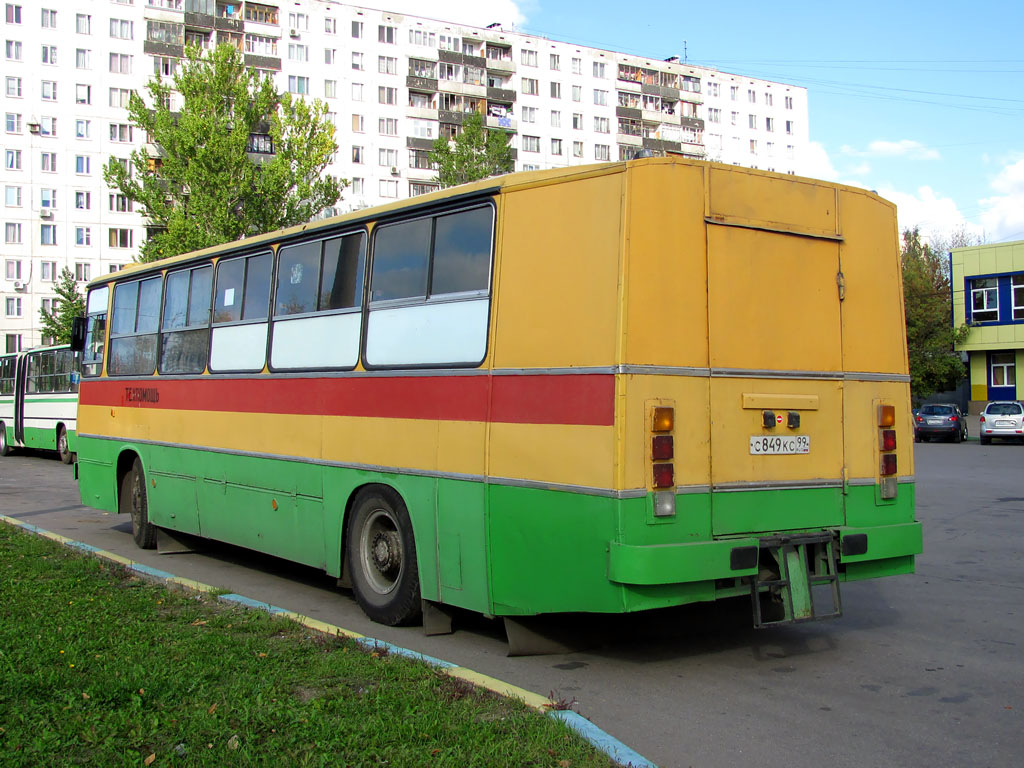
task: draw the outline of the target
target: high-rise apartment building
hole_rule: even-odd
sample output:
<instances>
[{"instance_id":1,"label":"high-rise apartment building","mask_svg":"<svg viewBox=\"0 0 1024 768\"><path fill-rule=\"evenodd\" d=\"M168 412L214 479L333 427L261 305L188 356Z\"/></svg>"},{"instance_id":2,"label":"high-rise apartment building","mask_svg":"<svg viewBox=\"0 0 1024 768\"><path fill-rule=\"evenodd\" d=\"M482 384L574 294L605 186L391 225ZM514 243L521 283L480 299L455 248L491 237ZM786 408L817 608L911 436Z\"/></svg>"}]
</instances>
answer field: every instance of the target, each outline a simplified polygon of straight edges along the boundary
<instances>
[{"instance_id":1,"label":"high-rise apartment building","mask_svg":"<svg viewBox=\"0 0 1024 768\"><path fill-rule=\"evenodd\" d=\"M332 214L432 191L437 184L427 156L436 137L456 135L467 112L482 112L489 127L511 131L517 170L570 166L669 152L788 173L799 172L809 139L806 89L667 60L650 59L523 34L496 26L481 28L318 0L291 0L288 4L242 0L92 0L75 3L19 0L4 3L3 113L3 206L1 350L12 351L41 343L39 309L53 307L55 280L65 265L82 281L132 262L146 231L142 217L125 198L104 184L101 171L110 158L125 159L147 139L127 121L127 99L154 75L173 76L188 44L209 48L223 42L239 47L249 65L274 77L278 89L325 100L336 129L338 153L328 171L350 181ZM253 150L272 149L254 137Z\"/></svg>"}]
</instances>

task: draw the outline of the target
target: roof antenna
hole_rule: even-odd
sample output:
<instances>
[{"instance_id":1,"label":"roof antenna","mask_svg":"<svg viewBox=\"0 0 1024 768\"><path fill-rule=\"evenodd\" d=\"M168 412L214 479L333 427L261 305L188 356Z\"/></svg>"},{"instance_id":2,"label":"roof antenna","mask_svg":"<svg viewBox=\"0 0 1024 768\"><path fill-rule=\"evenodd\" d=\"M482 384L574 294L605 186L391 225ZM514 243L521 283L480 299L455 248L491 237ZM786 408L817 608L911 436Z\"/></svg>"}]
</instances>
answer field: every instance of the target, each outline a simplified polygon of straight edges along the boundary
<instances>
[{"instance_id":1,"label":"roof antenna","mask_svg":"<svg viewBox=\"0 0 1024 768\"><path fill-rule=\"evenodd\" d=\"M684 40L684 50L683 61L684 65L687 64L687 41Z\"/></svg>"}]
</instances>

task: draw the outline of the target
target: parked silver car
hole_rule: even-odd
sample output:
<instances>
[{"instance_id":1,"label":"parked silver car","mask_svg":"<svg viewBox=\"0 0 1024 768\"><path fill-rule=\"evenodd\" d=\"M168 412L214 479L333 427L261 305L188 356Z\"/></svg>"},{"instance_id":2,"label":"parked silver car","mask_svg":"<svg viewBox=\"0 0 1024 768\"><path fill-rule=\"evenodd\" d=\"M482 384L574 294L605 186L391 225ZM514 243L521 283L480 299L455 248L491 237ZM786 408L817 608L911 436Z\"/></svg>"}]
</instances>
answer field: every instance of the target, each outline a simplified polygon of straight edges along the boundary
<instances>
[{"instance_id":1,"label":"parked silver car","mask_svg":"<svg viewBox=\"0 0 1024 768\"><path fill-rule=\"evenodd\" d=\"M987 404L980 418L980 443L985 444L990 444L993 437L1004 438L1010 438L1024 441L1024 407L1018 401L994 401Z\"/></svg>"}]
</instances>

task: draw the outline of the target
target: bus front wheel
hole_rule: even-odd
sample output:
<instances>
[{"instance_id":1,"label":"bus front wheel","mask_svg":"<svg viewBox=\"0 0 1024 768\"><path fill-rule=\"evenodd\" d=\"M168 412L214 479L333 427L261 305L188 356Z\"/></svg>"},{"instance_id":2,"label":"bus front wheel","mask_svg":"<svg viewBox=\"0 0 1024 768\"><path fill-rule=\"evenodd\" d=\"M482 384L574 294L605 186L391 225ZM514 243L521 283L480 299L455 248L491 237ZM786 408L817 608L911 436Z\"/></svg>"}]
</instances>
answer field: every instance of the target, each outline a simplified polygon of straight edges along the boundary
<instances>
[{"instance_id":1,"label":"bus front wheel","mask_svg":"<svg viewBox=\"0 0 1024 768\"><path fill-rule=\"evenodd\" d=\"M346 540L346 553L354 594L361 608L374 621L393 626L415 623L421 618L420 588L413 530L406 507L399 496L391 488L364 489L356 498L350 514Z\"/></svg>"},{"instance_id":2,"label":"bus front wheel","mask_svg":"<svg viewBox=\"0 0 1024 768\"><path fill-rule=\"evenodd\" d=\"M0 456L7 456L11 454L11 449L8 443L5 423L0 422Z\"/></svg>"},{"instance_id":3,"label":"bus front wheel","mask_svg":"<svg viewBox=\"0 0 1024 768\"><path fill-rule=\"evenodd\" d=\"M63 425L58 428L57 448L61 461L67 465L72 463L74 459L74 454L69 450L67 432Z\"/></svg>"},{"instance_id":4,"label":"bus front wheel","mask_svg":"<svg viewBox=\"0 0 1024 768\"><path fill-rule=\"evenodd\" d=\"M130 516L134 541L141 549L152 549L156 547L156 540L157 528L148 520L148 504L144 472L140 459L136 456L132 467L125 475L122 480L119 502L119 512L123 513L127 512Z\"/></svg>"}]
</instances>

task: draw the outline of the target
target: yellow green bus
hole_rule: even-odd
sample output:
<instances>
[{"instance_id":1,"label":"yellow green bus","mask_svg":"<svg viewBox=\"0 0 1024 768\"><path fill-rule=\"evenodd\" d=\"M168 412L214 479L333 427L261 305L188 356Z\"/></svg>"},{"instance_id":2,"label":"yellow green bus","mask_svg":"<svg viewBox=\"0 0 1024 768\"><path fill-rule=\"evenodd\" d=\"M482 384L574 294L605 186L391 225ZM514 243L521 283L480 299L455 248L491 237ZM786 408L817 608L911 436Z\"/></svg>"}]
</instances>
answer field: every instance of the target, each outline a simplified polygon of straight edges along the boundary
<instances>
[{"instance_id":1,"label":"yellow green bus","mask_svg":"<svg viewBox=\"0 0 1024 768\"><path fill-rule=\"evenodd\" d=\"M750 599L755 625L840 614L842 582L911 572L923 539L914 514L913 442L896 218L893 205L860 188L670 157L508 175L124 270L90 282L80 345L84 347L77 462L83 504L131 515L136 543L151 548L163 529L224 541L323 569L352 589L361 607L375 621L402 625L451 606L508 619L560 612L624 613L731 597Z\"/></svg>"}]
</instances>

